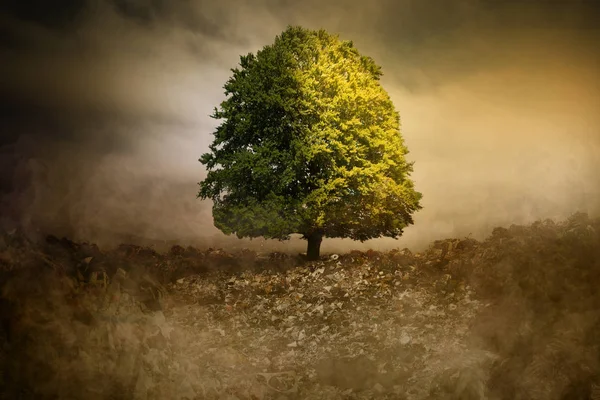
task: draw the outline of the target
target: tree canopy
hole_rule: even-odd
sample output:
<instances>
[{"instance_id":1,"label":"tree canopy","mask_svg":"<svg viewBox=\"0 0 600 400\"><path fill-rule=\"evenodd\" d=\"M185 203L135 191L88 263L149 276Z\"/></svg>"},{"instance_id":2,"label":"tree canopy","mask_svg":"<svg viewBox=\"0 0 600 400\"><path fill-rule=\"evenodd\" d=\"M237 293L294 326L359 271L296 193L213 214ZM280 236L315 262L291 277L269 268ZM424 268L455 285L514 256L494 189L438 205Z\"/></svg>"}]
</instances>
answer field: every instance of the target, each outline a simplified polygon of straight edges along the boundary
<instances>
[{"instance_id":1,"label":"tree canopy","mask_svg":"<svg viewBox=\"0 0 600 400\"><path fill-rule=\"evenodd\" d=\"M345 41L323 30L314 31L299 27L288 27L274 42L258 51L240 57L240 63L224 86L226 98L214 112L212 117L223 122L216 129L210 151L199 159L209 172L200 185L199 198L213 200L213 216L216 227L227 234L235 234L239 237L264 237L284 240L294 233L302 234L309 242L309 258L318 257L321 237L349 238L362 241L383 236L398 238L406 226L413 223L412 214L420 209L421 194L416 191L410 176L414 166L404 158L408 152L400 131L400 119L392 101L380 82L382 71L372 58L360 54L351 41Z\"/></svg>"}]
</instances>

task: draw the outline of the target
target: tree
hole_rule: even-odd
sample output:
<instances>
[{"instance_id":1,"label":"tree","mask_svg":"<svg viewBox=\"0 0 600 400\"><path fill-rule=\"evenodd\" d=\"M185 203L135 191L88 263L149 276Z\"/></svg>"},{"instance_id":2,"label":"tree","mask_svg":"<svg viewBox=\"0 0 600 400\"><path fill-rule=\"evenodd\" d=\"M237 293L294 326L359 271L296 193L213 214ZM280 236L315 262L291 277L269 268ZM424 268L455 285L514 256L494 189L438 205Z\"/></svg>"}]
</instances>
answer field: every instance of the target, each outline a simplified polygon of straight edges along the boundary
<instances>
[{"instance_id":1,"label":"tree","mask_svg":"<svg viewBox=\"0 0 600 400\"><path fill-rule=\"evenodd\" d=\"M308 241L307 255L309 259L318 259L322 237L349 238L362 241L383 236L395 238L401 236L405 227L413 223L412 214L420 209L421 194L415 191L413 182L409 177L414 165L404 158L408 152L400 132L400 118L389 96L380 83L381 69L372 58L360 54L350 41L343 41L323 30L314 31L298 27L289 27L258 52L240 57L240 63L224 86L226 97L211 117L223 121L216 129L209 153L203 154L199 161L207 167L208 175L200 184L198 197L213 200L213 216L216 227L226 234L235 234L239 237L260 237L285 240L296 232Z\"/></svg>"}]
</instances>

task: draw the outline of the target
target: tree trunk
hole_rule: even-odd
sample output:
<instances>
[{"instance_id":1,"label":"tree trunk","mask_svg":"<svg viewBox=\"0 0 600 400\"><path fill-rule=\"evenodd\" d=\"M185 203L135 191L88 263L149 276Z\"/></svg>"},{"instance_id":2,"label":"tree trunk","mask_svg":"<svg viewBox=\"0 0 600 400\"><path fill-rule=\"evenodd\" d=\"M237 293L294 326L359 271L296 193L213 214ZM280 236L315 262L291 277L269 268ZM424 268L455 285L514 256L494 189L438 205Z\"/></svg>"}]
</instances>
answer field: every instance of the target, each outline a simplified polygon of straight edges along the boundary
<instances>
[{"instance_id":1,"label":"tree trunk","mask_svg":"<svg viewBox=\"0 0 600 400\"><path fill-rule=\"evenodd\" d=\"M316 232L306 236L308 244L307 245L307 259L311 261L319 260L320 254L320 248L323 236L323 233Z\"/></svg>"}]
</instances>

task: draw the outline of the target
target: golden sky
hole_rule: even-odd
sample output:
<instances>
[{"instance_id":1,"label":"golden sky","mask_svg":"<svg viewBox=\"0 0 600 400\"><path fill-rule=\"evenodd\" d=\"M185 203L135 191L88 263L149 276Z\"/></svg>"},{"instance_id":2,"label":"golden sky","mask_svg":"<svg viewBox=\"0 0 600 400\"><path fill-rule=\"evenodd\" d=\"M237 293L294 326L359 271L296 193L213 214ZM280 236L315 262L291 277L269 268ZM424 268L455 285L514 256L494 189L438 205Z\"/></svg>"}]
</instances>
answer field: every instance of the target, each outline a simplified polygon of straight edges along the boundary
<instances>
[{"instance_id":1,"label":"golden sky","mask_svg":"<svg viewBox=\"0 0 600 400\"><path fill-rule=\"evenodd\" d=\"M220 237L210 218L210 203L195 199L196 183L205 175L197 158L207 149L216 122L207 117L223 97L223 85L242 54L259 49L290 24L326 29L354 42L360 52L374 57L384 70L383 84L399 109L410 160L415 162L414 181L424 196L423 207L401 241L381 240L361 244L347 241L325 241L323 251L349 247L419 246L437 237L487 235L493 226L530 222L541 217L562 218L578 210L598 214L600 210L600 51L596 48L600 35L598 6L590 1L518 1L496 2L479 0L361 1L128 1L62 1L45 10L44 2L36 1L37 11L27 10L15 0L0 15L0 100L2 104L0 163L3 169L4 205L13 209L13 219L82 239L103 241L115 233L130 234L159 239L192 240L209 236Z\"/></svg>"}]
</instances>

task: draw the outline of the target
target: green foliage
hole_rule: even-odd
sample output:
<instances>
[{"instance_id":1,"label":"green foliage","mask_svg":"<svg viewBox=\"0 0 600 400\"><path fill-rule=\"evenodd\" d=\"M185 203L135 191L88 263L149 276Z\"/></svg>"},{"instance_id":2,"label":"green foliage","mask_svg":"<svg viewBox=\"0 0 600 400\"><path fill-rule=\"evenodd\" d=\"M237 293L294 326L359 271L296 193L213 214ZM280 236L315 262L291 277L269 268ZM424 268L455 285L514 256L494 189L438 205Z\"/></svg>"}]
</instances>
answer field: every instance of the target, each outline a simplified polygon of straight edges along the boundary
<instances>
[{"instance_id":1,"label":"green foliage","mask_svg":"<svg viewBox=\"0 0 600 400\"><path fill-rule=\"evenodd\" d=\"M298 27L290 27L274 39L274 43L253 54L241 57L239 68L232 69L233 74L224 87L227 97L211 116L222 121L216 130L209 152L201 157L200 162L206 166L209 175L200 184L199 198L212 198L215 225L226 234L236 233L238 237L260 237L286 239L294 232L307 236L317 232L329 237L351 238L362 241L380 236L399 237L406 226L413 223L411 215L420 208L421 194L415 191L413 183L409 178L413 166L404 159L408 151L401 136L399 117L389 96L380 84L381 70L371 58L361 55L352 44L322 30L313 31Z\"/></svg>"}]
</instances>

